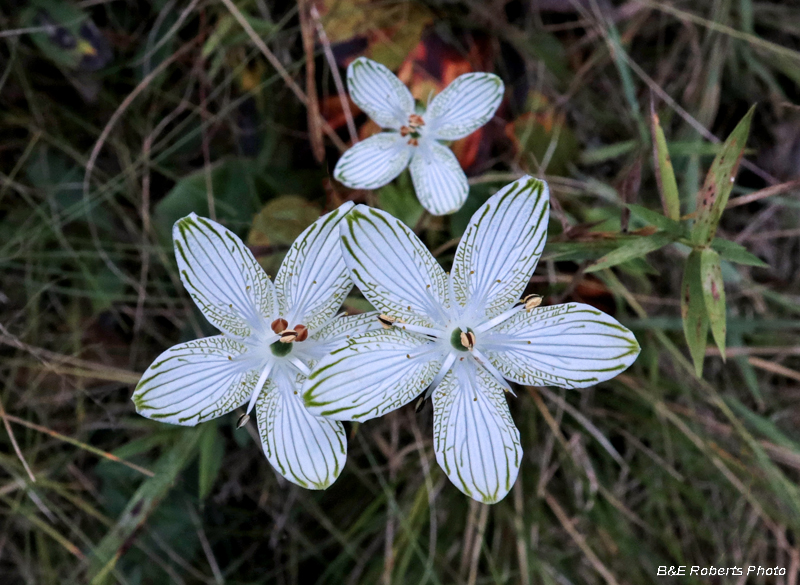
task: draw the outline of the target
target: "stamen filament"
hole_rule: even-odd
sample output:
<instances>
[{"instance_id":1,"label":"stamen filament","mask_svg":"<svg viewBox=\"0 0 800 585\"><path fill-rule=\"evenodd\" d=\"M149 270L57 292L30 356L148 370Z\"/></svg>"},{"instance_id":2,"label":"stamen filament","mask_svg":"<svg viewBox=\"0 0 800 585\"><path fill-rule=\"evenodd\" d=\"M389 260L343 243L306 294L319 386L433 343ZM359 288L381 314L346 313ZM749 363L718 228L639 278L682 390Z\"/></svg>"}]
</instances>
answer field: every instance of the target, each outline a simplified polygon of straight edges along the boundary
<instances>
[{"instance_id":1,"label":"stamen filament","mask_svg":"<svg viewBox=\"0 0 800 585\"><path fill-rule=\"evenodd\" d=\"M456 355L450 352L445 359L439 371L433 380L425 393L424 400L426 400L431 397L434 391L438 386L449 371L455 360Z\"/></svg>"},{"instance_id":2,"label":"stamen filament","mask_svg":"<svg viewBox=\"0 0 800 585\"><path fill-rule=\"evenodd\" d=\"M254 406L261 391L262 387L265 383L271 371L273 366L273 362L269 361L264 369L261 374L256 384L253 392L250 399L246 412L247 416L252 410Z\"/></svg>"},{"instance_id":3,"label":"stamen filament","mask_svg":"<svg viewBox=\"0 0 800 585\"><path fill-rule=\"evenodd\" d=\"M477 349L473 349L472 353L478 363L493 375L504 389L513 396L516 397L516 395L502 374L498 371L484 354Z\"/></svg>"},{"instance_id":4,"label":"stamen filament","mask_svg":"<svg viewBox=\"0 0 800 585\"><path fill-rule=\"evenodd\" d=\"M525 305L515 305L515 306L490 320L483 323L474 329L475 333L481 333L489 330L502 323L515 314L525 309Z\"/></svg>"},{"instance_id":5,"label":"stamen filament","mask_svg":"<svg viewBox=\"0 0 800 585\"><path fill-rule=\"evenodd\" d=\"M436 338L442 337L444 333L443 331L435 329L422 326L405 323L395 322L393 327L397 327L407 331L429 336Z\"/></svg>"},{"instance_id":6,"label":"stamen filament","mask_svg":"<svg viewBox=\"0 0 800 585\"><path fill-rule=\"evenodd\" d=\"M313 330L309 329L309 337L314 335L338 319L347 316L347 312L343 310L343 312L336 314L330 318L320 325L314 328Z\"/></svg>"},{"instance_id":7,"label":"stamen filament","mask_svg":"<svg viewBox=\"0 0 800 585\"><path fill-rule=\"evenodd\" d=\"M300 373L307 377L310 376L311 372L307 366L299 359L296 357L289 357L288 360Z\"/></svg>"}]
</instances>

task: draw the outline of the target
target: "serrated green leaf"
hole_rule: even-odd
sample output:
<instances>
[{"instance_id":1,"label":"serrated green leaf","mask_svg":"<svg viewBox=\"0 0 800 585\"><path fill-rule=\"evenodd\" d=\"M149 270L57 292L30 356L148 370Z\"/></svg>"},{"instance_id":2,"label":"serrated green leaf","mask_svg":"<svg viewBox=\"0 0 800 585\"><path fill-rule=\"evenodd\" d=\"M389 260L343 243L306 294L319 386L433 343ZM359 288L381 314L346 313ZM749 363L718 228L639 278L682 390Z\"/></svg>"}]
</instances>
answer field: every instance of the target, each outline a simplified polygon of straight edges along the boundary
<instances>
[{"instance_id":1,"label":"serrated green leaf","mask_svg":"<svg viewBox=\"0 0 800 585\"><path fill-rule=\"evenodd\" d=\"M681 294L681 312L685 337L695 366L695 370L698 377L702 376L703 362L707 339L707 333L709 325L709 319L706 310L701 279L701 251L693 250L688 257L684 271Z\"/></svg>"},{"instance_id":2,"label":"serrated green leaf","mask_svg":"<svg viewBox=\"0 0 800 585\"><path fill-rule=\"evenodd\" d=\"M760 267L768 267L769 265L751 253L745 248L739 244L731 241L715 237L711 243L711 247L718 252L721 258L728 261L744 265Z\"/></svg>"},{"instance_id":3,"label":"serrated green leaf","mask_svg":"<svg viewBox=\"0 0 800 585\"><path fill-rule=\"evenodd\" d=\"M651 130L653 145L655 171L658 188L665 214L669 219L676 220L680 219L680 204L679 193L673 168L664 133L660 125L658 116L651 105Z\"/></svg>"},{"instance_id":4,"label":"serrated green leaf","mask_svg":"<svg viewBox=\"0 0 800 585\"><path fill-rule=\"evenodd\" d=\"M198 490L200 500L205 500L210 493L218 476L222 463L224 455L224 447L223 440L219 433L216 419L203 426L199 443L199 459Z\"/></svg>"},{"instance_id":5,"label":"serrated green leaf","mask_svg":"<svg viewBox=\"0 0 800 585\"><path fill-rule=\"evenodd\" d=\"M684 236L684 227L680 222L669 218L657 212L636 204L627 204L632 213L650 224L655 226L664 231L679 236Z\"/></svg>"},{"instance_id":6,"label":"serrated green leaf","mask_svg":"<svg viewBox=\"0 0 800 585\"><path fill-rule=\"evenodd\" d=\"M722 150L715 158L709 170L702 188L698 193L697 200L697 215L692 234L692 240L697 244L706 245L712 241L716 232L719 221L727 203L745 147L755 106L753 106L735 128L724 144Z\"/></svg>"},{"instance_id":7,"label":"serrated green leaf","mask_svg":"<svg viewBox=\"0 0 800 585\"><path fill-rule=\"evenodd\" d=\"M705 307L707 312L713 337L721 353L723 360L725 360L726 325L726 308L724 284L721 270L720 257L714 249L706 248L701 251L700 267Z\"/></svg>"},{"instance_id":8,"label":"serrated green leaf","mask_svg":"<svg viewBox=\"0 0 800 585\"><path fill-rule=\"evenodd\" d=\"M632 241L625 244L602 257L595 264L588 267L585 272L593 272L614 266L632 259L642 257L649 253L659 249L675 240L675 236L671 234L662 232L646 236L641 236Z\"/></svg>"}]
</instances>

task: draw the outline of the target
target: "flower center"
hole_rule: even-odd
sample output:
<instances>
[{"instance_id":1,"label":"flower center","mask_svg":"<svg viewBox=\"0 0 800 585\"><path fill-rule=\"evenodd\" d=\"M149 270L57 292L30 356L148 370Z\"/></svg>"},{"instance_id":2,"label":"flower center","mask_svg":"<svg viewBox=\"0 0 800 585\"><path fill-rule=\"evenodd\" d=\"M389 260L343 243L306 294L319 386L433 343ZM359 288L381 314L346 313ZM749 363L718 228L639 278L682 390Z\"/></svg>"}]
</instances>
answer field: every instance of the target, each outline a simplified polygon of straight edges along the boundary
<instances>
[{"instance_id":1,"label":"flower center","mask_svg":"<svg viewBox=\"0 0 800 585\"><path fill-rule=\"evenodd\" d=\"M475 345L476 340L474 332L468 328L467 331L463 331L458 327L451 332L450 342L453 348L454 348L458 351L472 351Z\"/></svg>"},{"instance_id":2,"label":"flower center","mask_svg":"<svg viewBox=\"0 0 800 585\"><path fill-rule=\"evenodd\" d=\"M282 357L288 355L291 351L293 341L302 342L308 338L308 330L306 326L299 324L290 329L286 320L282 318L278 318L272 322L271 327L274 333L280 335L280 339L269 346L274 356Z\"/></svg>"},{"instance_id":3,"label":"flower center","mask_svg":"<svg viewBox=\"0 0 800 585\"><path fill-rule=\"evenodd\" d=\"M270 345L270 349L273 355L277 357L284 357L289 354L292 350L292 343L279 340L275 342Z\"/></svg>"},{"instance_id":4,"label":"flower center","mask_svg":"<svg viewBox=\"0 0 800 585\"><path fill-rule=\"evenodd\" d=\"M420 137L421 135L419 129L425 125L424 119L418 114L411 114L407 125L402 126L400 129L400 133L402 137L409 136L408 144L414 146L418 146Z\"/></svg>"}]
</instances>

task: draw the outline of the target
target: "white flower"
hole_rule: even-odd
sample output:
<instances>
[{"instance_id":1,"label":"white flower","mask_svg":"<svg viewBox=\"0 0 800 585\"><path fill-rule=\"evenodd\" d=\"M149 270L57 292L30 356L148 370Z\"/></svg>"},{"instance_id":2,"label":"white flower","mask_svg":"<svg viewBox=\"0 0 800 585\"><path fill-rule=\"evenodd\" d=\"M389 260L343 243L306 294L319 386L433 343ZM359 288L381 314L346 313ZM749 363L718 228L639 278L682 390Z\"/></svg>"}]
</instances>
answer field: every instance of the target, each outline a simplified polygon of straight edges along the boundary
<instances>
[{"instance_id":1,"label":"white flower","mask_svg":"<svg viewBox=\"0 0 800 585\"><path fill-rule=\"evenodd\" d=\"M353 285L341 255L338 224L352 206L350 202L312 223L292 245L273 283L240 239L220 224L193 214L175 222L173 237L181 280L200 310L222 334L175 345L160 355L144 374L132 397L138 413L151 419L187 426L224 415L246 404L248 414L255 404L259 432L267 459L284 478L309 489L325 489L338 477L346 458L346 437L341 423L315 416L306 410L299 390L314 363L349 335L377 327L375 314L344 317L335 315Z\"/></svg>"},{"instance_id":2,"label":"white flower","mask_svg":"<svg viewBox=\"0 0 800 585\"><path fill-rule=\"evenodd\" d=\"M474 214L457 249L449 277L410 229L385 212L357 205L341 224L345 260L359 289L381 313L382 329L355 335L320 361L303 386L305 402L311 412L339 420L368 420L407 404L429 386L434 406L434 443L437 460L455 485L472 498L488 503L502 500L516 480L522 454L519 433L512 420L503 391L511 390L505 379L524 385L550 385L571 388L585 387L609 379L629 366L640 352L634 335L612 318L591 306L575 303L538 308L538 296L517 303L534 270L546 241L549 190L544 182L526 176L496 193Z\"/></svg>"},{"instance_id":3,"label":"white flower","mask_svg":"<svg viewBox=\"0 0 800 585\"><path fill-rule=\"evenodd\" d=\"M363 57L351 63L346 74L351 99L380 126L387 130L356 144L339 159L333 177L351 188L374 189L387 184L409 166L415 190L423 207L436 216L454 212L462 206L467 197L469 189L466 176L452 151L440 142L463 138L487 123L495 113L503 97L504 85L498 76L487 73L468 73L458 77L430 102L427 111L416 111L413 97L406 86L385 66Z\"/></svg>"}]
</instances>

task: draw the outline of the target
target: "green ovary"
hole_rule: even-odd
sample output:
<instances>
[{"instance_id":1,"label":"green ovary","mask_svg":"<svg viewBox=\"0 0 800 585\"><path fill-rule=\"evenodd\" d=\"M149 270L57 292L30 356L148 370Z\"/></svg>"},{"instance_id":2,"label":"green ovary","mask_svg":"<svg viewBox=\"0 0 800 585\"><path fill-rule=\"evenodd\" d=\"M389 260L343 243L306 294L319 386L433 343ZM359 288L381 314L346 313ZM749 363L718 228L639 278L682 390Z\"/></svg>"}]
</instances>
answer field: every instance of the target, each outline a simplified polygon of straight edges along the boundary
<instances>
[{"instance_id":1,"label":"green ovary","mask_svg":"<svg viewBox=\"0 0 800 585\"><path fill-rule=\"evenodd\" d=\"M461 343L461 334L462 332L460 328L455 328L452 333L450 340L451 344L456 350L461 351L468 351L470 350ZM473 332L468 327L467 332Z\"/></svg>"},{"instance_id":2,"label":"green ovary","mask_svg":"<svg viewBox=\"0 0 800 585\"><path fill-rule=\"evenodd\" d=\"M293 343L284 343L280 341L276 341L270 345L270 349L273 354L278 357L283 357L289 354L292 350Z\"/></svg>"}]
</instances>

